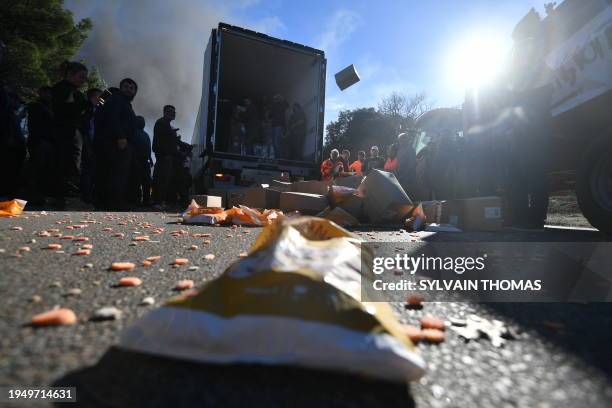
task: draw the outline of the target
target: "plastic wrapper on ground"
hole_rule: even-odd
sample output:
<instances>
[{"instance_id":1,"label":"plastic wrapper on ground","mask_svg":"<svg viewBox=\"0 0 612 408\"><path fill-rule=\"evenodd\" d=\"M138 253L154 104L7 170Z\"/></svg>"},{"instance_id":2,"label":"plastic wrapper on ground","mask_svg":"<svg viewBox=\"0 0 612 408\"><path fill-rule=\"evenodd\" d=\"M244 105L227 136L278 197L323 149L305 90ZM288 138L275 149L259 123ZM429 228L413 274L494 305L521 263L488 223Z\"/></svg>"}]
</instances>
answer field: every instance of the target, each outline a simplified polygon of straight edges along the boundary
<instances>
[{"instance_id":1,"label":"plastic wrapper on ground","mask_svg":"<svg viewBox=\"0 0 612 408\"><path fill-rule=\"evenodd\" d=\"M393 381L417 380L425 373L425 363L403 331L388 303L365 303L360 301L361 279L374 279L372 270L361 271L361 259L374 257L358 238L330 221L313 217L300 217L271 224L263 229L248 256L230 265L220 277L205 284L197 294L179 296L135 322L122 336L120 347L134 351L194 361L234 364L241 363L290 365L358 374Z\"/></svg>"},{"instance_id":2,"label":"plastic wrapper on ground","mask_svg":"<svg viewBox=\"0 0 612 408\"><path fill-rule=\"evenodd\" d=\"M16 199L12 199L14 200L4 201L0 202L0 217L8 217L20 215L23 211L25 207L27 202L24 200Z\"/></svg>"}]
</instances>

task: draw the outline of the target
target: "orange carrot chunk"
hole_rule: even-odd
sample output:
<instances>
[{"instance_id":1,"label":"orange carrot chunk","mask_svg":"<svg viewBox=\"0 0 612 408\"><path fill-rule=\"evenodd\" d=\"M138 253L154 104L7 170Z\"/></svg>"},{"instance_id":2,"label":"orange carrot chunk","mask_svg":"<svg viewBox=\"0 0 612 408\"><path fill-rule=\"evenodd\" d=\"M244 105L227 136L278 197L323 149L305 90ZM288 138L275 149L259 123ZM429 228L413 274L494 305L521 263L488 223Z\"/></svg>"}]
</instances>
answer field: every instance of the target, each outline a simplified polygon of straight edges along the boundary
<instances>
[{"instance_id":1,"label":"orange carrot chunk","mask_svg":"<svg viewBox=\"0 0 612 408\"><path fill-rule=\"evenodd\" d=\"M134 286L138 286L142 284L142 280L136 277L124 277L119 280L118 285L121 286L129 287Z\"/></svg>"},{"instance_id":2,"label":"orange carrot chunk","mask_svg":"<svg viewBox=\"0 0 612 408\"><path fill-rule=\"evenodd\" d=\"M51 310L37 315L33 317L31 321L32 325L37 326L69 325L75 324L77 320L76 314L72 310L64 308L59 309Z\"/></svg>"},{"instance_id":3,"label":"orange carrot chunk","mask_svg":"<svg viewBox=\"0 0 612 408\"><path fill-rule=\"evenodd\" d=\"M445 329L445 325L444 321L440 318L430 315L425 315L421 320L421 328L424 329L432 329L443 330Z\"/></svg>"},{"instance_id":4,"label":"orange carrot chunk","mask_svg":"<svg viewBox=\"0 0 612 408\"><path fill-rule=\"evenodd\" d=\"M128 270L135 268L135 264L130 262L116 262L111 264L111 270L119 271Z\"/></svg>"}]
</instances>

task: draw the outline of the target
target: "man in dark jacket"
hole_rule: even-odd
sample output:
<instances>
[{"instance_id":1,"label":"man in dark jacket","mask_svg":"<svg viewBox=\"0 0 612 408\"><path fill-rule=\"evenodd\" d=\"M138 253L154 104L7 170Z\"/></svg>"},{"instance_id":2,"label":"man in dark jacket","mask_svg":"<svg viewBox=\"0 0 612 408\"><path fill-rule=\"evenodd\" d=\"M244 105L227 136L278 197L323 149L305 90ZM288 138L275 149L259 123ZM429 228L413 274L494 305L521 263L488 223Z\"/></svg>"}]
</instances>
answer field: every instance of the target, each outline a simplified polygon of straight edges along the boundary
<instances>
[{"instance_id":1,"label":"man in dark jacket","mask_svg":"<svg viewBox=\"0 0 612 408\"><path fill-rule=\"evenodd\" d=\"M28 134L27 145L30 156L30 164L29 205L45 206L45 198L51 191L53 164L53 159L57 153L54 150L53 125L53 114L51 104L52 100L51 87L47 86L43 86L38 91L38 99L27 105L28 119Z\"/></svg>"},{"instance_id":2,"label":"man in dark jacket","mask_svg":"<svg viewBox=\"0 0 612 408\"><path fill-rule=\"evenodd\" d=\"M153 200L158 209L163 209L169 191L169 187L173 177L177 152L177 133L178 129L172 128L171 123L176 117L176 110L174 106L166 105L163 109L163 117L157 120L154 127L153 150L156 157L153 180Z\"/></svg>"},{"instance_id":3,"label":"man in dark jacket","mask_svg":"<svg viewBox=\"0 0 612 408\"><path fill-rule=\"evenodd\" d=\"M20 103L20 99L16 93L11 89L4 88L0 85L0 199L14 199L19 195L21 176L21 171L26 151L26 146L24 137L20 127L20 122L16 113L19 108Z\"/></svg>"},{"instance_id":4,"label":"man in dark jacket","mask_svg":"<svg viewBox=\"0 0 612 408\"><path fill-rule=\"evenodd\" d=\"M137 129L136 138L132 146L133 151L132 156L132 167L130 177L130 202L138 206L142 205L146 206L150 205L151 183L152 185L151 174L152 161L151 154L151 141L149 136L145 130L145 119L141 116L136 116Z\"/></svg>"},{"instance_id":5,"label":"man in dark jacket","mask_svg":"<svg viewBox=\"0 0 612 408\"><path fill-rule=\"evenodd\" d=\"M87 68L79 62L65 62L62 66L64 73L64 78L52 87L52 107L54 118L55 149L57 153L56 162L57 172L54 176L56 182L54 196L57 200L56 204L58 209L63 209L65 205L65 196L77 193L80 180L80 171L82 147L81 118L87 106L86 98L78 89L87 81Z\"/></svg>"},{"instance_id":6,"label":"man in dark jacket","mask_svg":"<svg viewBox=\"0 0 612 408\"><path fill-rule=\"evenodd\" d=\"M128 182L130 173L131 149L128 142L137 139L137 127L136 116L133 110L131 103L137 92L138 86L134 80L127 78L120 81L120 88L110 88L111 96L107 98L95 121L95 135L96 143L101 151L102 160L98 161L96 171L103 171L102 184L102 203L105 208L122 210L127 209Z\"/></svg>"},{"instance_id":7,"label":"man in dark jacket","mask_svg":"<svg viewBox=\"0 0 612 408\"><path fill-rule=\"evenodd\" d=\"M366 175L373 168L382 170L384 167L385 160L379 156L379 150L378 146L372 146L370 150L370 156L365 160L363 174Z\"/></svg>"},{"instance_id":8,"label":"man in dark jacket","mask_svg":"<svg viewBox=\"0 0 612 408\"><path fill-rule=\"evenodd\" d=\"M399 149L397 154L398 164L396 171L398 181L408 195L414 197L416 190L417 183L416 182L416 153L413 144L416 134L416 130L410 130L406 133L402 133L398 135L398 139Z\"/></svg>"},{"instance_id":9,"label":"man in dark jacket","mask_svg":"<svg viewBox=\"0 0 612 408\"><path fill-rule=\"evenodd\" d=\"M87 203L91 203L93 199L93 187L95 176L95 154L94 145L95 123L94 119L100 105L102 90L95 88L89 88L86 94L88 102L87 108L82 117L82 126L83 144L81 166L81 199Z\"/></svg>"}]
</instances>

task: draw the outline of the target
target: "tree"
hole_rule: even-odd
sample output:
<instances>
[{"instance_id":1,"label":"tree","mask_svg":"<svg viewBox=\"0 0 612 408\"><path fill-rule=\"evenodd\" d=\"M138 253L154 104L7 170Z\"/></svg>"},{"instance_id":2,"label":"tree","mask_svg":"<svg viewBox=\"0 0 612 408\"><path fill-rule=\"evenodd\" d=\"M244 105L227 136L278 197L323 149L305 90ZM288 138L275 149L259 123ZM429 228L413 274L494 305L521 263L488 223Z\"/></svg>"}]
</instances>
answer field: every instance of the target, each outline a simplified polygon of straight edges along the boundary
<instances>
[{"instance_id":1,"label":"tree","mask_svg":"<svg viewBox=\"0 0 612 408\"><path fill-rule=\"evenodd\" d=\"M430 109L425 93L417 93L410 97L402 93L394 92L392 94L382 99L378 106L378 111L390 119L395 130L398 133L409 128L414 127L416 120L420 115Z\"/></svg>"},{"instance_id":2,"label":"tree","mask_svg":"<svg viewBox=\"0 0 612 408\"><path fill-rule=\"evenodd\" d=\"M377 145L383 153L387 146L394 142L396 135L390 121L384 115L372 108L359 108L351 111L347 110L340 112L338 120L329 123L327 127L326 142L324 153L327 157L332 148L343 149L349 149L352 153L352 157L356 159L356 152L360 150L369 151L370 146Z\"/></svg>"},{"instance_id":3,"label":"tree","mask_svg":"<svg viewBox=\"0 0 612 408\"><path fill-rule=\"evenodd\" d=\"M63 7L63 0L1 0L0 5L0 37L7 47L7 53L0 68L0 77L8 84L12 85L27 99L32 98L40 86L52 84L62 78L58 68L63 61L72 58L87 36L92 27L92 20L84 19L75 23L71 12Z\"/></svg>"},{"instance_id":4,"label":"tree","mask_svg":"<svg viewBox=\"0 0 612 408\"><path fill-rule=\"evenodd\" d=\"M368 152L371 146L378 145L380 152L384 155L388 146L396 141L397 135L403 130L414 127L417 118L430 108L424 93L419 93L409 97L399 93L395 92L381 100L377 109L371 108L361 108L353 110L345 110L340 112L337 120L329 123L326 128L324 155L328 155L332 148L347 149L352 152L353 157L356 157L356 151L363 150Z\"/></svg>"},{"instance_id":5,"label":"tree","mask_svg":"<svg viewBox=\"0 0 612 408\"><path fill-rule=\"evenodd\" d=\"M107 83L103 78L98 67L97 66L93 66L88 70L87 88L97 88L103 90L107 88Z\"/></svg>"}]
</instances>

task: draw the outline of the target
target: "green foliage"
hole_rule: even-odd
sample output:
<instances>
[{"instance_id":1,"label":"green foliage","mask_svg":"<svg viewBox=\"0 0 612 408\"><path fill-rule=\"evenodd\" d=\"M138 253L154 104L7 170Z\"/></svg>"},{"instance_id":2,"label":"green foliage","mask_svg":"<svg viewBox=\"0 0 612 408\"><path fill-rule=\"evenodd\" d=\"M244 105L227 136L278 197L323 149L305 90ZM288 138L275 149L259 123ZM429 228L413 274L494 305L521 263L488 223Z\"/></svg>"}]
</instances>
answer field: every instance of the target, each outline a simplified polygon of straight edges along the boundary
<instances>
[{"instance_id":1,"label":"green foliage","mask_svg":"<svg viewBox=\"0 0 612 408\"><path fill-rule=\"evenodd\" d=\"M7 45L7 53L0 68L0 76L4 82L13 86L27 99L32 98L40 86L52 84L62 78L58 67L63 61L72 58L87 36L92 27L92 22L88 19L84 19L75 24L71 12L63 8L63 0L1 0L0 5L0 39Z\"/></svg>"},{"instance_id":2,"label":"green foliage","mask_svg":"<svg viewBox=\"0 0 612 408\"><path fill-rule=\"evenodd\" d=\"M362 150L369 152L370 147L374 145L378 146L381 154L385 155L387 146L395 142L398 134L402 131L413 126L417 116L429 109L424 94L417 94L411 97L396 93L392 93L389 97L383 98L379 105L378 109L370 108L361 108L353 110L345 110L340 112L337 120L329 123L326 128L324 157L328 156L332 148L351 150L351 160L356 159L357 151Z\"/></svg>"},{"instance_id":3,"label":"green foliage","mask_svg":"<svg viewBox=\"0 0 612 408\"><path fill-rule=\"evenodd\" d=\"M92 66L88 71L88 77L86 85L87 89L94 88L98 88L104 90L107 86L106 82L103 78L97 66Z\"/></svg>"}]
</instances>

